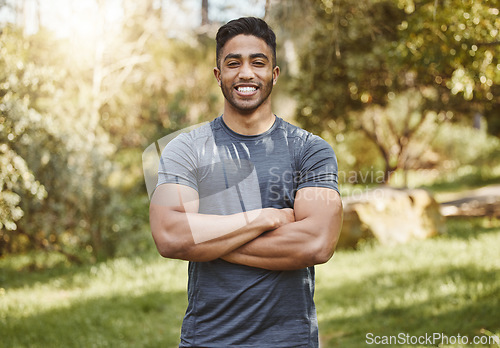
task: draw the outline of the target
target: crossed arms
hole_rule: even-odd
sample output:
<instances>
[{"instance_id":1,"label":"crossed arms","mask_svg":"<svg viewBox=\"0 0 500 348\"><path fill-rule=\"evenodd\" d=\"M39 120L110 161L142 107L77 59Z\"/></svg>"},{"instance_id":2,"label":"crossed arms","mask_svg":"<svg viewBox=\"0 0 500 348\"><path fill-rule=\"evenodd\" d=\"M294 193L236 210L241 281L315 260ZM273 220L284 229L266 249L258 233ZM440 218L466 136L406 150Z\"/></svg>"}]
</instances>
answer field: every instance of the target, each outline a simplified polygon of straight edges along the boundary
<instances>
[{"instance_id":1,"label":"crossed arms","mask_svg":"<svg viewBox=\"0 0 500 348\"><path fill-rule=\"evenodd\" d=\"M193 261L209 261L220 258L233 263L273 270L293 270L327 262L332 256L339 237L342 223L342 205L340 197L336 191L327 188L311 187L301 188L296 195L294 209L284 209L266 208L230 215L211 215L198 213L198 192L187 186L175 184L163 184L158 187L153 195L150 206L150 223L154 240L160 254L165 257Z\"/></svg>"}]
</instances>

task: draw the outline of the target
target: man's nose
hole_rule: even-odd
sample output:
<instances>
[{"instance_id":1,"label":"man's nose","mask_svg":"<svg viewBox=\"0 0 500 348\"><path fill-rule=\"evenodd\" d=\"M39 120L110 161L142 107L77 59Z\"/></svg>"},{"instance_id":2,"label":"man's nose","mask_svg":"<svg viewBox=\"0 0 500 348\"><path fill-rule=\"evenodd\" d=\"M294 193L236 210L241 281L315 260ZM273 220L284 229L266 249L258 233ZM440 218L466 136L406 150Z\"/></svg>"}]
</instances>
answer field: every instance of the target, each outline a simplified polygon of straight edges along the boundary
<instances>
[{"instance_id":1,"label":"man's nose","mask_svg":"<svg viewBox=\"0 0 500 348\"><path fill-rule=\"evenodd\" d=\"M252 79L254 76L254 72L250 64L248 63L243 63L241 66L239 73L239 77L242 79Z\"/></svg>"}]
</instances>

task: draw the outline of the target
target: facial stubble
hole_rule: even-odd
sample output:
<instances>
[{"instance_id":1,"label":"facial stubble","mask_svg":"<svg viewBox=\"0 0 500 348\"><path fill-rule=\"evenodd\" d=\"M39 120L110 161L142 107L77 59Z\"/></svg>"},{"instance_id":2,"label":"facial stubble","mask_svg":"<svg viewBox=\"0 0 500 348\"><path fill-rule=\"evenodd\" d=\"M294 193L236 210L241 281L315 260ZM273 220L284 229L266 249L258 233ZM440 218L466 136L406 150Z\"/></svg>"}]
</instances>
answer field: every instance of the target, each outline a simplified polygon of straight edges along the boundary
<instances>
[{"instance_id":1,"label":"facial stubble","mask_svg":"<svg viewBox=\"0 0 500 348\"><path fill-rule=\"evenodd\" d=\"M229 103L231 106L243 114L250 113L259 108L262 104L268 100L272 91L273 87L273 79L271 78L269 82L265 86L261 83L257 84L260 91L265 93L256 105L252 105L246 106L240 104L233 95L236 85L244 82L233 83L229 88L223 83L221 81L221 90L224 97Z\"/></svg>"}]
</instances>

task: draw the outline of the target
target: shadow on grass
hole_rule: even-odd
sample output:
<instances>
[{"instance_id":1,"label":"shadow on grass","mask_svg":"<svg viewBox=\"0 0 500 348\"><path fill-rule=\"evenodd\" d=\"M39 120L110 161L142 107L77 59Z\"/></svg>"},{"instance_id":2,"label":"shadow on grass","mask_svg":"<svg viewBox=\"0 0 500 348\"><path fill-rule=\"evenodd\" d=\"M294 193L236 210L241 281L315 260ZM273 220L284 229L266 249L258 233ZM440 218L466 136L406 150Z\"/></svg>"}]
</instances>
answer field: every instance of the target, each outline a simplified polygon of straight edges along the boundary
<instances>
[{"instance_id":1,"label":"shadow on grass","mask_svg":"<svg viewBox=\"0 0 500 348\"><path fill-rule=\"evenodd\" d=\"M481 269L474 264L465 266L442 269L425 269L409 273L385 272L369 277L360 282L344 282L338 286L317 290L316 299L320 316L320 330L323 347L356 347L365 346L368 332L378 336L396 336L401 333L417 336L436 333L442 333L448 336L468 336L472 342L472 336L481 336L481 329L485 328L493 332L500 332L500 321L498 315L500 307L500 283L497 279L498 271Z\"/></svg>"},{"instance_id":2,"label":"shadow on grass","mask_svg":"<svg viewBox=\"0 0 500 348\"><path fill-rule=\"evenodd\" d=\"M0 286L7 290L27 287L31 287L35 284L43 284L52 281L54 278L63 279L65 283L69 284L73 282L76 275L79 274L88 274L93 266L88 264L76 266L74 265L66 266L61 264L51 268L39 268L35 269L23 267L21 269L11 262L10 263L4 262L0 268Z\"/></svg>"},{"instance_id":3,"label":"shadow on grass","mask_svg":"<svg viewBox=\"0 0 500 348\"><path fill-rule=\"evenodd\" d=\"M64 287L86 287L89 275L92 274L92 269L99 269L103 267L113 267L113 262L120 259L111 259L93 264L87 264L77 265L60 262L53 264L49 261L45 261L33 260L43 258L49 259L55 255L41 253L37 253L32 255L9 255L4 259L0 259L0 288L8 289L12 290L25 287L32 287L35 285L41 285L49 283L56 279L59 284ZM130 265L138 264L143 265L152 262L158 261L162 257L155 253L142 255L135 258L122 258L130 261ZM21 257L29 260L25 262L20 262L15 259ZM31 267L35 262L39 262L37 267Z\"/></svg>"},{"instance_id":4,"label":"shadow on grass","mask_svg":"<svg viewBox=\"0 0 500 348\"><path fill-rule=\"evenodd\" d=\"M24 318L6 318L0 321L0 330L2 334L2 342L0 346L11 347L165 347L176 347L179 342L180 328L186 305L186 295L184 291L166 292L153 291L140 296L124 296L103 297L77 302L66 308L57 308Z\"/></svg>"},{"instance_id":5,"label":"shadow on grass","mask_svg":"<svg viewBox=\"0 0 500 348\"><path fill-rule=\"evenodd\" d=\"M446 219L447 229L447 233L440 238L453 238L467 240L475 239L476 238L483 234L496 233L500 230L500 219L483 217L484 218L470 217L449 217Z\"/></svg>"}]
</instances>

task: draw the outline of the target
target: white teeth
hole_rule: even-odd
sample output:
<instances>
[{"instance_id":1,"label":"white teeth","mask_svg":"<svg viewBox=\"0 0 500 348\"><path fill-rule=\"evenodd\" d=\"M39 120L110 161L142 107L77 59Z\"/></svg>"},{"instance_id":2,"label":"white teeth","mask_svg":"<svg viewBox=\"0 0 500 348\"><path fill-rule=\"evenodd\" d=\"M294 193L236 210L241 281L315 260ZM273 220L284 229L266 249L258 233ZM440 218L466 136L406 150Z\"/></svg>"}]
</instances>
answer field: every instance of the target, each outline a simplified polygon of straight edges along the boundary
<instances>
[{"instance_id":1,"label":"white teeth","mask_svg":"<svg viewBox=\"0 0 500 348\"><path fill-rule=\"evenodd\" d=\"M242 93L250 93L255 91L257 89L254 87L238 87L238 91Z\"/></svg>"}]
</instances>

